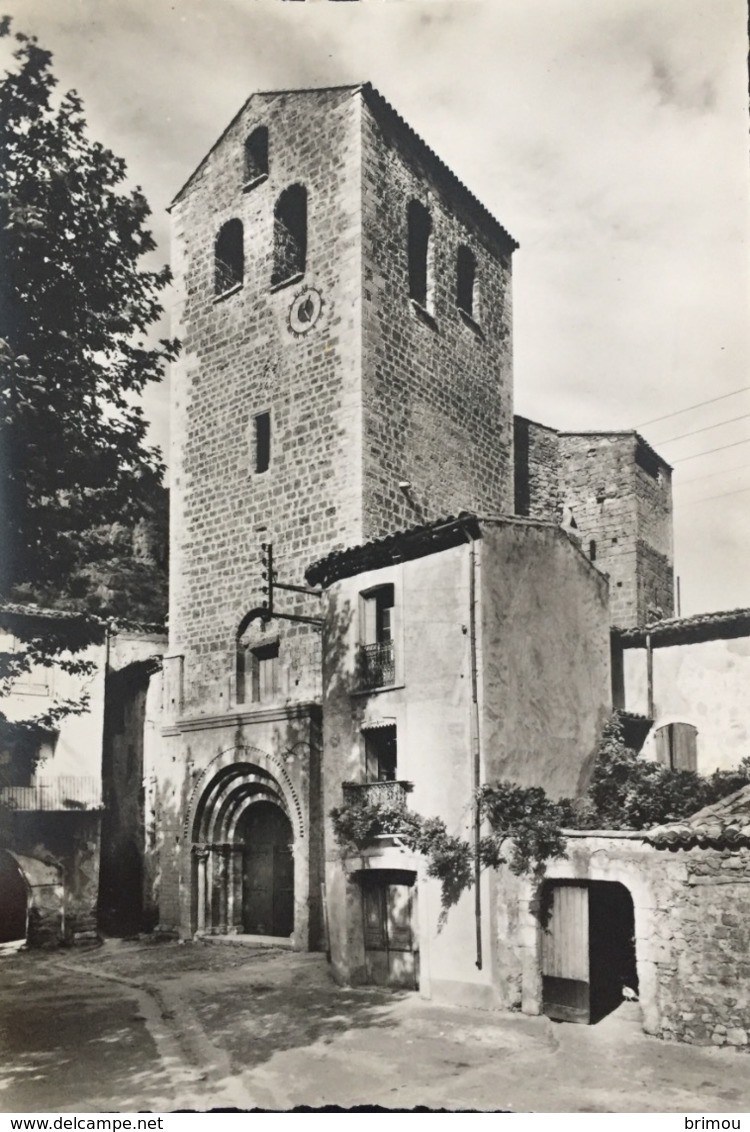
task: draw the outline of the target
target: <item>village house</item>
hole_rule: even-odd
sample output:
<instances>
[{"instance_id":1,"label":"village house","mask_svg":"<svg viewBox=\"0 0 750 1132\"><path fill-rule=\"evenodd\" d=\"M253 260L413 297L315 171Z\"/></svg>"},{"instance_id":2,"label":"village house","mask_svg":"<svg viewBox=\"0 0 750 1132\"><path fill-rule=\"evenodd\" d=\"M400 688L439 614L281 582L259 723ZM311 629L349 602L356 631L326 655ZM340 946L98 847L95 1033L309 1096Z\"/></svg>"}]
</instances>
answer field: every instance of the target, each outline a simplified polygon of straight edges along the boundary
<instances>
[{"instance_id":1,"label":"village house","mask_svg":"<svg viewBox=\"0 0 750 1132\"><path fill-rule=\"evenodd\" d=\"M129 749L118 751L118 729L112 714L133 712L130 695L118 693L118 686L136 671L151 671L164 643L158 633L127 625L112 625L86 615L6 603L0 607L0 652L22 652L29 635L53 633L56 640L70 641L70 651L63 650L60 657L86 663L87 672L68 672L58 663L36 665L13 681L9 694L3 701L3 710L10 722L34 720L56 705L85 703L85 711L64 713L32 752L0 749L0 946L56 944L96 938L100 924L100 891L120 891L125 863L121 854L125 841L138 839L138 826L133 822L124 840L117 837L117 815L126 812L125 795L138 802L143 775L138 755L144 732L144 715L136 707ZM126 899L140 901L140 892L132 886ZM142 859L141 844L132 849ZM128 776L127 790L121 786L123 776ZM80 647L83 636L89 643Z\"/></svg>"}]
</instances>

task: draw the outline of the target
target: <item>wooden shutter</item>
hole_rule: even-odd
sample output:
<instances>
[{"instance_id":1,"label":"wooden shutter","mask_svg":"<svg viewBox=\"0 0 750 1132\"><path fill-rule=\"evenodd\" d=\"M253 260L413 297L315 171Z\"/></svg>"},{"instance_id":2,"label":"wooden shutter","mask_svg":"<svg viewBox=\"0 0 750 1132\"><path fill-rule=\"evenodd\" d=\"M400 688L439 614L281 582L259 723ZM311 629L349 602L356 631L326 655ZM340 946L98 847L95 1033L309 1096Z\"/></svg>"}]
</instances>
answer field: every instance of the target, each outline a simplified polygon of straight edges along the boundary
<instances>
[{"instance_id":1,"label":"wooden shutter","mask_svg":"<svg viewBox=\"0 0 750 1132\"><path fill-rule=\"evenodd\" d=\"M697 767L697 729L692 725L685 723L674 723L670 725L671 739L672 767L677 770L684 770L695 771Z\"/></svg>"}]
</instances>

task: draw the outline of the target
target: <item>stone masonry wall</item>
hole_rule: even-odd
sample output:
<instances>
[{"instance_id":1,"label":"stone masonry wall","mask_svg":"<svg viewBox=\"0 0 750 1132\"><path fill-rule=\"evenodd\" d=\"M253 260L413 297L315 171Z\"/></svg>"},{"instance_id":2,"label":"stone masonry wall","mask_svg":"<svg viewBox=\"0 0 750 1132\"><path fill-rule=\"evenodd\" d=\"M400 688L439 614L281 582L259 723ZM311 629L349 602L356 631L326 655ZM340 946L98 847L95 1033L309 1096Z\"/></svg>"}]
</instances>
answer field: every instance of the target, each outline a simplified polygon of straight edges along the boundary
<instances>
[{"instance_id":1,"label":"stone masonry wall","mask_svg":"<svg viewBox=\"0 0 750 1132\"><path fill-rule=\"evenodd\" d=\"M233 700L234 637L243 614L262 603L260 544L272 540L279 580L300 583L304 564L338 546L358 541L361 534L358 469L360 246L360 160L359 105L347 89L253 96L208 156L174 206L175 331L184 346L173 373L170 652L184 655L184 710L224 710ZM274 206L281 192L294 183L307 188L307 269L302 280L271 290ZM283 696L292 700L310 698L318 691L317 639L306 627L282 628ZM221 225L235 217L244 223L244 286L218 299L214 293L214 242ZM269 128L269 175L244 190L244 140L258 124ZM293 333L289 321L290 303L305 288L316 288L322 297L322 314L306 334ZM255 472L254 417L264 411L271 415L271 459L268 471ZM314 602L284 594L278 605L290 612L315 613Z\"/></svg>"},{"instance_id":2,"label":"stone masonry wall","mask_svg":"<svg viewBox=\"0 0 750 1132\"><path fill-rule=\"evenodd\" d=\"M635 916L635 941L639 999L644 1029L649 1033L698 1045L732 1046L750 1052L750 850L725 848L657 849L638 838L569 836L566 859L549 862L546 881L567 880L606 882L624 885L632 898ZM505 1004L532 1014L542 1013L541 954L541 926L536 914L539 904L530 882L517 880L504 869L496 873L498 932L498 953L495 960L501 998Z\"/></svg>"},{"instance_id":3,"label":"stone masonry wall","mask_svg":"<svg viewBox=\"0 0 750 1132\"><path fill-rule=\"evenodd\" d=\"M647 447L635 433L606 433L560 434L561 472L565 502L573 511L584 550L590 553L594 550L597 566L610 575L610 602L612 622L616 625L643 624L652 619L657 608L664 617L673 613L672 532L671 483L668 469Z\"/></svg>"},{"instance_id":4,"label":"stone masonry wall","mask_svg":"<svg viewBox=\"0 0 750 1132\"><path fill-rule=\"evenodd\" d=\"M662 1010L662 1034L696 1044L728 1045L750 1051L750 850L695 850L682 854L687 860L687 883L680 888L670 920L673 932L671 963L663 965L660 974Z\"/></svg>"},{"instance_id":5,"label":"stone masonry wall","mask_svg":"<svg viewBox=\"0 0 750 1132\"><path fill-rule=\"evenodd\" d=\"M363 288L364 535L368 538L465 510L509 514L512 508L512 418L511 245L482 230L455 197L449 198L415 148L366 104L363 109ZM429 315L417 309L409 298L407 205L414 198L429 209L432 225L432 294ZM456 306L456 256L460 244L469 247L478 261L474 322L462 316Z\"/></svg>"},{"instance_id":6,"label":"stone masonry wall","mask_svg":"<svg viewBox=\"0 0 750 1132\"><path fill-rule=\"evenodd\" d=\"M516 515L559 521L562 515L562 500L560 480L560 451L559 434L556 430L519 416L514 416L514 511Z\"/></svg>"}]
</instances>

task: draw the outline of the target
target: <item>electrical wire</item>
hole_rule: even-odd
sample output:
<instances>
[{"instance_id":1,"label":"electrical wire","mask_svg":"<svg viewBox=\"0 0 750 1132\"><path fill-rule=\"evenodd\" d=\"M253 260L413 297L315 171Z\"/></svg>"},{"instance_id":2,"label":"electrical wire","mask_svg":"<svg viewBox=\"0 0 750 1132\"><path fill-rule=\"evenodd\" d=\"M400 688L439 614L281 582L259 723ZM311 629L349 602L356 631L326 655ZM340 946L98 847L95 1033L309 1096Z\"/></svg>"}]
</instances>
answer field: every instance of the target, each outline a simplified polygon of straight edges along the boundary
<instances>
[{"instance_id":1,"label":"electrical wire","mask_svg":"<svg viewBox=\"0 0 750 1132\"><path fill-rule=\"evenodd\" d=\"M707 473L697 477L693 477L687 480L679 480L673 483L673 487L681 487L691 483L698 482L710 478L715 478L719 476L741 471L750 468L750 463L736 466L711 473Z\"/></svg>"},{"instance_id":2,"label":"electrical wire","mask_svg":"<svg viewBox=\"0 0 750 1132\"><path fill-rule=\"evenodd\" d=\"M653 424L687 412L700 407L720 401L747 391L750 387L748 386L695 404L650 420L635 425L634 427L638 428Z\"/></svg>"},{"instance_id":3,"label":"electrical wire","mask_svg":"<svg viewBox=\"0 0 750 1132\"><path fill-rule=\"evenodd\" d=\"M746 487L732 492L722 493L709 497L705 497L695 500L683 500L677 507L689 505L693 506L698 504L739 494L742 494L750 491L750 487Z\"/></svg>"},{"instance_id":4,"label":"electrical wire","mask_svg":"<svg viewBox=\"0 0 750 1132\"><path fill-rule=\"evenodd\" d=\"M723 425L735 422L750 417L750 413L745 413L735 417L682 434L671 438L662 439L655 442L656 445L660 445L683 439L689 437L714 429Z\"/></svg>"},{"instance_id":5,"label":"electrical wire","mask_svg":"<svg viewBox=\"0 0 750 1132\"><path fill-rule=\"evenodd\" d=\"M675 464L686 461L691 459L721 451L741 445L749 442L750 438L745 438L745 439L738 441L712 449L696 453L676 459L671 462Z\"/></svg>"}]
</instances>

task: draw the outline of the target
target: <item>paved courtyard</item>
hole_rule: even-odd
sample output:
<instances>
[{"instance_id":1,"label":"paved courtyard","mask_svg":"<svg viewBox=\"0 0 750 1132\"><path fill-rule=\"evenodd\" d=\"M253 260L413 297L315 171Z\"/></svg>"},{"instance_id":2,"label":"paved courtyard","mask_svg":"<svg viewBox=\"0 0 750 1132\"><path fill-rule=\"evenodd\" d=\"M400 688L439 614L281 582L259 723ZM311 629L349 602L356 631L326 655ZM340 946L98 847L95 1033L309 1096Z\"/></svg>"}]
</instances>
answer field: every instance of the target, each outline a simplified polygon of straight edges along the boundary
<instances>
[{"instance_id":1,"label":"paved courtyard","mask_svg":"<svg viewBox=\"0 0 750 1132\"><path fill-rule=\"evenodd\" d=\"M750 1110L750 1056L731 1050L697 1048L651 1039L640 1031L637 1004L628 1003L595 1027L551 1023L548 1019L436 1006L406 992L337 988L329 978L325 957L219 942L169 943L112 941L92 950L25 953L0 958L0 1109L4 1112L203 1109L220 1107L286 1109L300 1105L378 1105L402 1109L422 1105L453 1110L745 1112Z\"/></svg>"}]
</instances>

